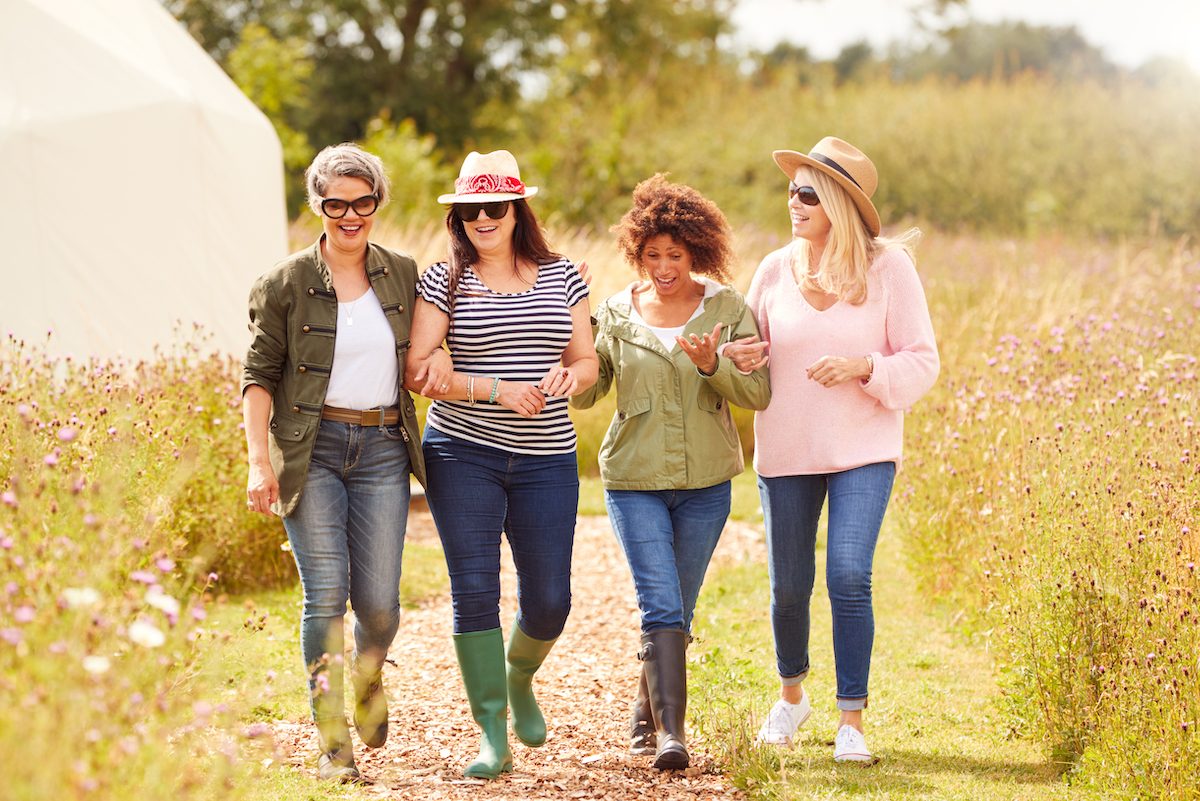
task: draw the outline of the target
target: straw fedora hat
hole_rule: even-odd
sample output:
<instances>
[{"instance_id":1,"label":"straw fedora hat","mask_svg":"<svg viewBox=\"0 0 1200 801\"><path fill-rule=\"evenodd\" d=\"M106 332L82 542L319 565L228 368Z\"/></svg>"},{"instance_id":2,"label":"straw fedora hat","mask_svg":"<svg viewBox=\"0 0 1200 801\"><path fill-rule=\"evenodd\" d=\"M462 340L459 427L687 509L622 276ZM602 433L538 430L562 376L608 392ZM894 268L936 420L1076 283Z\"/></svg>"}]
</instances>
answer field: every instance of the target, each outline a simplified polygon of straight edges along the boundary
<instances>
[{"instance_id":1,"label":"straw fedora hat","mask_svg":"<svg viewBox=\"0 0 1200 801\"><path fill-rule=\"evenodd\" d=\"M871 200L878 186L878 175L875 166L865 154L844 140L832 136L824 138L814 146L808 155L788 150L778 150L773 152L774 161L787 176L794 181L799 167L809 166L827 175L845 189L853 200L869 232L874 236L878 236L881 229L880 217Z\"/></svg>"},{"instance_id":2,"label":"straw fedora hat","mask_svg":"<svg viewBox=\"0 0 1200 801\"><path fill-rule=\"evenodd\" d=\"M443 204L466 203L481 203L534 197L538 192L538 187L527 187L521 180L516 158L506 149L483 154L473 151L466 156L455 184L455 193L438 196L438 202Z\"/></svg>"}]
</instances>

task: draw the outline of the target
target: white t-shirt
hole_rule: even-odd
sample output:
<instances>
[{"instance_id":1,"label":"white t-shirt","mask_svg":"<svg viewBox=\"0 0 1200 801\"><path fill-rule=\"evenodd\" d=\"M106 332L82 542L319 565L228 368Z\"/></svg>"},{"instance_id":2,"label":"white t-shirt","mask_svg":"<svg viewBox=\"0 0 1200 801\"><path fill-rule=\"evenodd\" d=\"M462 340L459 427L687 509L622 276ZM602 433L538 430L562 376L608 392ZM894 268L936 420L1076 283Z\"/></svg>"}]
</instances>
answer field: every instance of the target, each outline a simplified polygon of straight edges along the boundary
<instances>
[{"instance_id":1,"label":"white t-shirt","mask_svg":"<svg viewBox=\"0 0 1200 801\"><path fill-rule=\"evenodd\" d=\"M682 335L688 323L702 314L706 300L716 294L722 285L708 279L700 278L705 290L703 298L687 321L682 325L675 327L659 327L653 326L646 322L634 305L630 301L630 320L647 328L663 345L668 352L679 346L675 338Z\"/></svg>"},{"instance_id":2,"label":"white t-shirt","mask_svg":"<svg viewBox=\"0 0 1200 801\"><path fill-rule=\"evenodd\" d=\"M324 405L350 409L361 410L396 406L398 399L398 366L395 337L373 288L369 289L355 301L339 302L333 362Z\"/></svg>"}]
</instances>

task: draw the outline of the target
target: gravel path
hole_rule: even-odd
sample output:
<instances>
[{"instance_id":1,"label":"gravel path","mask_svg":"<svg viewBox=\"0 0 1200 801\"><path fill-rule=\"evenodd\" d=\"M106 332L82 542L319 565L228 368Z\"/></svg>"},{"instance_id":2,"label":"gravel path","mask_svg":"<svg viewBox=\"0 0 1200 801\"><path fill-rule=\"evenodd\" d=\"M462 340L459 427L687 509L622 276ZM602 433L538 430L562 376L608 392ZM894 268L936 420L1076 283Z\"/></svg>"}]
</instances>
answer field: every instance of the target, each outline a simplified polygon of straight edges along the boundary
<instances>
[{"instance_id":1,"label":"gravel path","mask_svg":"<svg viewBox=\"0 0 1200 801\"><path fill-rule=\"evenodd\" d=\"M471 717L453 651L448 597L435 597L419 608L405 610L384 676L390 704L390 738L382 749L368 750L356 744L357 763L369 783L362 791L365 796L394 799L642 799L739 799L745 796L729 784L707 755L703 741L692 735L689 744L693 767L681 772L660 772L649 766L652 759L628 754L627 720L638 671L638 618L632 581L606 517L582 517L578 520L573 575L573 609L563 634L535 679L535 690L548 723L548 741L542 748L528 749L511 736L515 771L491 782L464 778L461 772L478 751L478 731ZM315 735L309 723L279 722L274 733L287 761L314 774ZM761 534L749 525L730 523L718 549L717 559L743 558L760 550ZM515 579L511 559L505 546L503 564L502 625L507 635L515 610ZM408 525L410 542L438 542L429 513L414 512Z\"/></svg>"}]
</instances>

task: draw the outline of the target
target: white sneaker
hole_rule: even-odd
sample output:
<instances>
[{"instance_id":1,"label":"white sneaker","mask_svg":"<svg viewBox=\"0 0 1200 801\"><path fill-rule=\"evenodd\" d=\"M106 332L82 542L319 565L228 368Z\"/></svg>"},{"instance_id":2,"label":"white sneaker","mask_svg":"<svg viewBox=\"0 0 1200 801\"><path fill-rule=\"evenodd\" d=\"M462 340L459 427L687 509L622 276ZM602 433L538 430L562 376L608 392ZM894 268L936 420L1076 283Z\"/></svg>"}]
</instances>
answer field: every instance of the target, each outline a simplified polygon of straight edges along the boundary
<instances>
[{"instance_id":1,"label":"white sneaker","mask_svg":"<svg viewBox=\"0 0 1200 801\"><path fill-rule=\"evenodd\" d=\"M840 727L835 740L834 760L838 762L873 762L874 758L867 745L863 733L848 724Z\"/></svg>"},{"instance_id":2,"label":"white sneaker","mask_svg":"<svg viewBox=\"0 0 1200 801\"><path fill-rule=\"evenodd\" d=\"M757 735L757 743L762 744L779 745L791 747L796 730L810 717L812 710L808 695L804 692L799 703L793 704L781 699L775 702L765 719Z\"/></svg>"}]
</instances>

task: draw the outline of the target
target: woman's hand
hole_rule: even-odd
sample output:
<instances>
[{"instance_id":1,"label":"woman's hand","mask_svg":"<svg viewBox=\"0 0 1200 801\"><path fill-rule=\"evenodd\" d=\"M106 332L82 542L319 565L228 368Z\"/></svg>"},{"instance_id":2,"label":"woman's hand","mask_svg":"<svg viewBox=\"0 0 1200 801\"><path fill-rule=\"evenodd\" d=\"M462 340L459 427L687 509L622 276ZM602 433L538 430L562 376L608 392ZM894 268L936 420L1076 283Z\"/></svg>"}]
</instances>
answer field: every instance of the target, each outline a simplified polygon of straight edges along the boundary
<instances>
[{"instance_id":1,"label":"woman's hand","mask_svg":"<svg viewBox=\"0 0 1200 801\"><path fill-rule=\"evenodd\" d=\"M249 465L249 472L247 482L247 508L252 511L264 514L272 513L271 506L279 499L279 485L274 470L269 462L257 462L251 461Z\"/></svg>"},{"instance_id":2,"label":"woman's hand","mask_svg":"<svg viewBox=\"0 0 1200 801\"><path fill-rule=\"evenodd\" d=\"M833 387L854 379L864 379L870 375L871 367L866 357L855 357L851 358L836 356L824 356L808 367L806 371L808 377L826 387Z\"/></svg>"},{"instance_id":3,"label":"woman's hand","mask_svg":"<svg viewBox=\"0 0 1200 801\"><path fill-rule=\"evenodd\" d=\"M497 402L501 405L515 412L523 417L532 418L542 411L546 404L545 396L540 388L532 384L521 382L500 381ZM490 396L490 386L488 392Z\"/></svg>"},{"instance_id":4,"label":"woman's hand","mask_svg":"<svg viewBox=\"0 0 1200 801\"><path fill-rule=\"evenodd\" d=\"M701 372L709 376L716 372L718 365L717 347L719 343L722 324L717 323L711 333L702 335L692 334L687 337L677 336L676 341Z\"/></svg>"},{"instance_id":5,"label":"woman's hand","mask_svg":"<svg viewBox=\"0 0 1200 801\"><path fill-rule=\"evenodd\" d=\"M590 274L590 269L585 261L581 261L576 265L576 269L582 281L589 287L591 286L592 278Z\"/></svg>"},{"instance_id":6,"label":"woman's hand","mask_svg":"<svg viewBox=\"0 0 1200 801\"><path fill-rule=\"evenodd\" d=\"M555 397L568 396L576 393L580 385L579 378L574 368L570 367L555 366L551 368L536 386L546 395Z\"/></svg>"},{"instance_id":7,"label":"woman's hand","mask_svg":"<svg viewBox=\"0 0 1200 801\"><path fill-rule=\"evenodd\" d=\"M744 338L733 340L724 346L723 355L731 360L736 369L743 373L750 373L766 365L770 359L767 353L769 342L761 340L757 335Z\"/></svg>"},{"instance_id":8,"label":"woman's hand","mask_svg":"<svg viewBox=\"0 0 1200 801\"><path fill-rule=\"evenodd\" d=\"M448 352L441 348L436 348L424 362L414 376L414 380L422 385L418 391L422 396L435 398L442 395L450 390L453 371L453 362Z\"/></svg>"}]
</instances>

